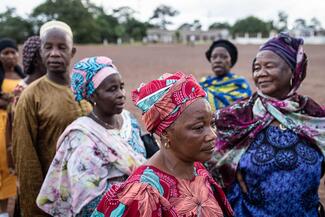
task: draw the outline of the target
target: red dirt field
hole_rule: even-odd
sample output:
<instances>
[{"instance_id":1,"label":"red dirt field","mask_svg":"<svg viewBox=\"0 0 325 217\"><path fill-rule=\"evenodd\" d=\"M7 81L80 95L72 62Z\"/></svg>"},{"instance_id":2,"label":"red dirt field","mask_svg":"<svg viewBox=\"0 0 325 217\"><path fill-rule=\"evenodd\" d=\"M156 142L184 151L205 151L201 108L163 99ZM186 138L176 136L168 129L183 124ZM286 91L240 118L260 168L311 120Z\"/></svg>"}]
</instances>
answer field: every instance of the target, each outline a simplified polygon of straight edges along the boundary
<instances>
[{"instance_id":1,"label":"red dirt field","mask_svg":"<svg viewBox=\"0 0 325 217\"><path fill-rule=\"evenodd\" d=\"M199 78L204 75L211 73L209 62L205 58L204 52L208 47L208 45L198 45L194 46L178 45L128 45L116 46L112 45L104 46L96 46L92 45L82 46L77 46L77 53L74 59L74 62L84 57L96 55L104 55L112 58L114 63L118 68L124 79L128 98L127 109L131 110L139 119L140 113L132 104L130 98L130 90L137 88L141 82L146 82L159 77L162 73L169 72L181 71L192 74ZM325 106L325 76L323 71L325 68L325 45L306 45L305 50L309 58L307 76L299 90L301 94L310 96L315 100ZM247 77L252 85L251 72L251 64L259 46L255 45L238 45L239 55L238 61L232 71L240 75ZM321 181L320 195L324 205L325 203L325 189L324 180Z\"/></svg>"},{"instance_id":2,"label":"red dirt field","mask_svg":"<svg viewBox=\"0 0 325 217\"><path fill-rule=\"evenodd\" d=\"M86 46L77 46L77 53L73 60L75 62L84 57L96 55L104 55L110 57L118 68L122 75L125 81L128 99L130 98L130 90L136 88L142 82L146 82L152 79L157 78L163 73L168 72L174 72L179 70L188 73L192 74L199 78L204 75L211 73L209 62L205 58L204 52L209 45L198 45L194 46L178 45L136 45L132 46L128 45L116 46L111 45L105 46L100 46L88 45ZM306 45L305 49L308 55L309 60L307 77L299 90L301 94L310 96L318 102L325 105L325 78L323 70L325 67L325 45ZM249 79L250 83L253 85L251 77L251 66L252 60L256 54L259 46L255 45L238 45L239 55L238 61L232 71ZM130 103L129 99L127 108L134 111L134 107Z\"/></svg>"}]
</instances>

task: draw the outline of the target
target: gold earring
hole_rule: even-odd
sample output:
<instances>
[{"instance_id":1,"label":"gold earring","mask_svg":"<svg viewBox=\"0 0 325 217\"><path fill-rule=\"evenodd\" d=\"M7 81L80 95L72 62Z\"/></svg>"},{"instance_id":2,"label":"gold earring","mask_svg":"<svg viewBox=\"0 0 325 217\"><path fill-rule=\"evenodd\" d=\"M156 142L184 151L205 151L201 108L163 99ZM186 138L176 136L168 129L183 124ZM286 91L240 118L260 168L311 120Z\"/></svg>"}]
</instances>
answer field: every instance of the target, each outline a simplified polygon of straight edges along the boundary
<instances>
[{"instance_id":1,"label":"gold earring","mask_svg":"<svg viewBox=\"0 0 325 217\"><path fill-rule=\"evenodd\" d=\"M171 148L170 147L170 143L169 142L165 142L167 143L164 143L164 147L167 149Z\"/></svg>"}]
</instances>

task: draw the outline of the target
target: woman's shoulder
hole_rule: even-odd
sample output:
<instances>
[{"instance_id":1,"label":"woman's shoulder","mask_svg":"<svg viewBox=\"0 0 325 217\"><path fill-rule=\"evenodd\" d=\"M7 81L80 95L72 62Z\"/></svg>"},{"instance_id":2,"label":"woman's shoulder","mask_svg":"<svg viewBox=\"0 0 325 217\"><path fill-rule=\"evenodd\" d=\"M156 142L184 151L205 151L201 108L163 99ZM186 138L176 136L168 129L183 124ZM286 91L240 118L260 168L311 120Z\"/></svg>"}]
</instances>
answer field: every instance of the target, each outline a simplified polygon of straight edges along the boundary
<instances>
[{"instance_id":1,"label":"woman's shoulder","mask_svg":"<svg viewBox=\"0 0 325 217\"><path fill-rule=\"evenodd\" d=\"M56 148L61 148L62 144L69 143L70 145L75 143L72 141L76 141L76 143L81 144L87 144L87 141L90 140L90 132L89 127L90 125L94 125L97 123L90 118L86 116L81 116L83 117L80 117L75 120L69 125L67 127L61 135L59 139L58 140L58 147ZM79 142L82 141L82 143Z\"/></svg>"},{"instance_id":2,"label":"woman's shoulder","mask_svg":"<svg viewBox=\"0 0 325 217\"><path fill-rule=\"evenodd\" d=\"M145 194L149 192L150 197L158 198L162 197L169 198L177 195L177 180L173 177L166 173L153 166L149 165L142 165L135 170L124 183L117 185L113 186L110 192L108 192L109 198L113 198L117 195L125 195L121 197L124 197L131 194L134 195L141 195Z\"/></svg>"},{"instance_id":3,"label":"woman's shoulder","mask_svg":"<svg viewBox=\"0 0 325 217\"><path fill-rule=\"evenodd\" d=\"M114 213L121 209L121 205L123 207L122 212L126 215L130 213L136 214L134 213L140 214L135 216L148 216L144 213L150 214L150 215L158 211L160 206L171 210L171 206L165 195L168 190L162 181L165 174L156 167L147 165L143 165L136 169L133 173L125 182L121 184L113 185L110 190L106 193L97 207L97 213Z\"/></svg>"},{"instance_id":4,"label":"woman's shoulder","mask_svg":"<svg viewBox=\"0 0 325 217\"><path fill-rule=\"evenodd\" d=\"M170 188L175 185L177 184L177 179L154 166L150 165L143 165L138 168L137 168L126 182L126 184L136 182L151 186L152 187L156 189L161 193L163 194L164 193L164 189Z\"/></svg>"}]
</instances>

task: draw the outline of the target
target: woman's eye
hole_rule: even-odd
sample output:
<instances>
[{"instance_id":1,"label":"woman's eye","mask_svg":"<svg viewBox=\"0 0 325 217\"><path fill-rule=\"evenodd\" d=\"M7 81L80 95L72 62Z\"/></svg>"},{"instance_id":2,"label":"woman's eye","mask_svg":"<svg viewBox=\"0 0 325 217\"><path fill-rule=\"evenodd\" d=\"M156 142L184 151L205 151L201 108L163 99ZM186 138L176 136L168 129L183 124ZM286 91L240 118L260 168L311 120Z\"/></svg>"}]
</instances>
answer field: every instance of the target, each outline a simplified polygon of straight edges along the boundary
<instances>
[{"instance_id":1,"label":"woman's eye","mask_svg":"<svg viewBox=\"0 0 325 217\"><path fill-rule=\"evenodd\" d=\"M202 125L198 125L200 126L194 126L193 129L194 130L198 131L196 130L202 130L204 126Z\"/></svg>"},{"instance_id":2,"label":"woman's eye","mask_svg":"<svg viewBox=\"0 0 325 217\"><path fill-rule=\"evenodd\" d=\"M114 87L109 87L111 88L107 89L108 92L112 92L116 90L117 89L116 86L112 86Z\"/></svg>"},{"instance_id":3,"label":"woman's eye","mask_svg":"<svg viewBox=\"0 0 325 217\"><path fill-rule=\"evenodd\" d=\"M210 123L210 126L214 129L216 129L216 124L214 120Z\"/></svg>"},{"instance_id":4,"label":"woman's eye","mask_svg":"<svg viewBox=\"0 0 325 217\"><path fill-rule=\"evenodd\" d=\"M253 69L254 71L259 69L261 67L258 65L253 65Z\"/></svg>"}]
</instances>

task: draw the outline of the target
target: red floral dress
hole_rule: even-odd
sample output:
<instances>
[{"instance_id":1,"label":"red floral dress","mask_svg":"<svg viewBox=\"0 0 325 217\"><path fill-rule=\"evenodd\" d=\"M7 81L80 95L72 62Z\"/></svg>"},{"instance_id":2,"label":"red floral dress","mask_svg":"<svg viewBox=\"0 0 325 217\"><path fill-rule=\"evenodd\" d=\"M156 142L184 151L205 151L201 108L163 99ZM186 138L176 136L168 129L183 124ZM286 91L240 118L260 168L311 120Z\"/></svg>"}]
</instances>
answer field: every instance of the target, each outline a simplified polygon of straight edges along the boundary
<instances>
[{"instance_id":1,"label":"red floral dress","mask_svg":"<svg viewBox=\"0 0 325 217\"><path fill-rule=\"evenodd\" d=\"M233 212L223 192L220 187L211 177L201 163L195 163L196 175L192 180L178 179L152 166L145 165L138 168L128 179L124 184L113 186L109 192L103 197L92 216L93 217L119 216L123 217L127 216L138 217L152 216L153 217L176 217L180 216L184 217L193 216L207 216L226 217L233 216Z\"/></svg>"}]
</instances>

